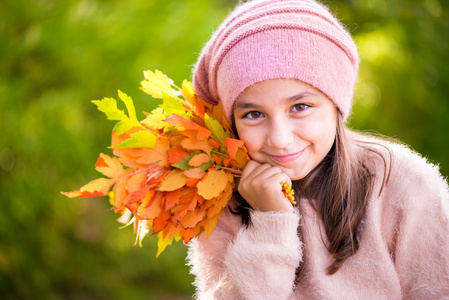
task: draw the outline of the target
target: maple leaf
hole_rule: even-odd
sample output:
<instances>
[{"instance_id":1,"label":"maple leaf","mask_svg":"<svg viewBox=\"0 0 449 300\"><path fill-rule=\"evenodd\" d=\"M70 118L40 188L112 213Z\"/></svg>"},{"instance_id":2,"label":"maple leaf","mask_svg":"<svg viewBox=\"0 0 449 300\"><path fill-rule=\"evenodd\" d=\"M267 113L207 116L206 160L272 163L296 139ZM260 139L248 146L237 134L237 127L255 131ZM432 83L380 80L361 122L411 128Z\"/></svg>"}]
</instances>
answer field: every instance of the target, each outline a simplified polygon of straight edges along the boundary
<instances>
[{"instance_id":1,"label":"maple leaf","mask_svg":"<svg viewBox=\"0 0 449 300\"><path fill-rule=\"evenodd\" d=\"M157 136L155 135L151 132L147 130L142 130L137 132L130 135L130 138L125 140L119 144L111 147L114 148L122 149L125 148L152 148L154 147L156 142Z\"/></svg>"},{"instance_id":2,"label":"maple leaf","mask_svg":"<svg viewBox=\"0 0 449 300\"><path fill-rule=\"evenodd\" d=\"M211 132L211 131L205 128L190 120L184 118L178 115L172 115L163 121L165 122L174 125L176 130L180 131L180 132L184 131L188 131L192 130L197 132L197 140L202 140L206 139L210 136Z\"/></svg>"},{"instance_id":3,"label":"maple leaf","mask_svg":"<svg viewBox=\"0 0 449 300\"><path fill-rule=\"evenodd\" d=\"M115 157L111 157L105 154L101 153L96 162L95 167L97 171L110 178L115 178L120 176L124 174L125 172L123 167L119 160Z\"/></svg>"},{"instance_id":4,"label":"maple leaf","mask_svg":"<svg viewBox=\"0 0 449 300\"><path fill-rule=\"evenodd\" d=\"M224 144L227 149L227 153L228 153L231 159L235 159L237 152L239 148L243 148L244 144L244 142L243 141L227 137L224 141Z\"/></svg>"},{"instance_id":5,"label":"maple leaf","mask_svg":"<svg viewBox=\"0 0 449 300\"><path fill-rule=\"evenodd\" d=\"M170 84L168 77L164 74L158 70L155 70L155 72L149 71L144 71L144 80L140 82L142 86L141 89L148 94L155 98L162 99L163 97L162 91L169 95L176 96Z\"/></svg>"},{"instance_id":6,"label":"maple leaf","mask_svg":"<svg viewBox=\"0 0 449 300\"><path fill-rule=\"evenodd\" d=\"M181 237L177 234L173 235L175 236L168 237L164 237L162 232L160 232L157 237L158 237L158 244L157 242L158 247L158 251L156 255L156 257L160 257L158 256L164 251L167 246L172 244L174 238L176 240L174 241L179 241Z\"/></svg>"},{"instance_id":7,"label":"maple leaf","mask_svg":"<svg viewBox=\"0 0 449 300\"><path fill-rule=\"evenodd\" d=\"M182 117L183 118L190 120L192 117L192 112L190 111L186 111L184 105L180 102L178 98L172 96L162 91L163 99L163 107L164 115L167 117L173 116L173 115Z\"/></svg>"},{"instance_id":8,"label":"maple leaf","mask_svg":"<svg viewBox=\"0 0 449 300\"><path fill-rule=\"evenodd\" d=\"M92 197L97 196L104 196L108 195L108 193L111 187L114 183L115 182L111 179L100 178L90 182L82 187L78 191L66 192L60 192L64 195L70 198Z\"/></svg>"},{"instance_id":9,"label":"maple leaf","mask_svg":"<svg viewBox=\"0 0 449 300\"><path fill-rule=\"evenodd\" d=\"M113 120L120 121L115 125L114 130L117 134L121 134L125 132L133 127L143 127L138 121L135 113L135 109L132 101L130 97L118 90L119 97L125 104L128 110L129 117L125 114L123 110L118 109L116 100L112 98L104 98L101 100L92 100L92 103L94 103L100 111L104 112L109 120Z\"/></svg>"},{"instance_id":10,"label":"maple leaf","mask_svg":"<svg viewBox=\"0 0 449 300\"><path fill-rule=\"evenodd\" d=\"M161 107L159 107L151 111L151 113L147 115L145 119L141 122L141 124L153 129L160 129L164 128L167 124L162 121L167 117L164 113L164 109Z\"/></svg>"},{"instance_id":11,"label":"maple leaf","mask_svg":"<svg viewBox=\"0 0 449 300\"><path fill-rule=\"evenodd\" d=\"M240 176L249 158L243 142L235 139L221 104L212 105L197 96L190 82L184 80L181 88L176 87L165 74L157 70L155 72L145 71L141 89L155 98L161 98L163 103L149 113L145 113L145 118L139 122L131 97L118 90L119 99L125 104L127 112L118 108L116 99L110 98L91 101L111 120L117 121L112 132L111 145L113 157L101 153L95 165L96 170L108 178L100 178L90 182L76 191L62 193L69 197L109 196L109 200L115 212L122 214L118 221L126 226L133 224L136 237L135 245L142 246L142 240L151 232L158 237L158 246L157 257L173 240L187 242L204 232L209 237L230 198L236 184L233 176Z\"/></svg>"}]
</instances>

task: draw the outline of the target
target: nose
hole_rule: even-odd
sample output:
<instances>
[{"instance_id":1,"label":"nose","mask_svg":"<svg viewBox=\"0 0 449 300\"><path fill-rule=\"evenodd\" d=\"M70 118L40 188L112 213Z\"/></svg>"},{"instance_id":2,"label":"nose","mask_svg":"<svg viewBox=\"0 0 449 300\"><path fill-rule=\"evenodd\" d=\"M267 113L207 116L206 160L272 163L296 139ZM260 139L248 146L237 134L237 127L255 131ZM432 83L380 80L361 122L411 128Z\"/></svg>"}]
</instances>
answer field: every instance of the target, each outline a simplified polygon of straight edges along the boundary
<instances>
[{"instance_id":1,"label":"nose","mask_svg":"<svg viewBox=\"0 0 449 300\"><path fill-rule=\"evenodd\" d=\"M279 148L280 149L284 148L294 141L294 131L291 123L290 125L287 118L278 118L273 120L270 125L268 129L267 136L267 145L271 147Z\"/></svg>"}]
</instances>

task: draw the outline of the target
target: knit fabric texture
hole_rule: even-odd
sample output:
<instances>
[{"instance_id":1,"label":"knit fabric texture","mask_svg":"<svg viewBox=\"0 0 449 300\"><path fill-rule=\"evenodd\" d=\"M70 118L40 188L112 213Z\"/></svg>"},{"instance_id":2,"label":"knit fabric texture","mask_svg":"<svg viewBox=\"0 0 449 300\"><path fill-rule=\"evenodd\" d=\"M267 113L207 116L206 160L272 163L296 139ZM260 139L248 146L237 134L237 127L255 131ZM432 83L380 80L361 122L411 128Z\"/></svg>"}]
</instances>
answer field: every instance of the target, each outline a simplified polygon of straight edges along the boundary
<instances>
[{"instance_id":1,"label":"knit fabric texture","mask_svg":"<svg viewBox=\"0 0 449 300\"><path fill-rule=\"evenodd\" d=\"M345 119L350 115L354 87L357 76L359 60L357 48L349 33L325 6L312 0L254 0L239 5L229 15L213 35L202 51L193 71L193 85L198 96L211 103L216 104L221 100L227 117L231 119L233 105L238 96L246 87L264 80L280 78L290 78L297 79L310 85L319 90L332 100Z\"/></svg>"}]
</instances>

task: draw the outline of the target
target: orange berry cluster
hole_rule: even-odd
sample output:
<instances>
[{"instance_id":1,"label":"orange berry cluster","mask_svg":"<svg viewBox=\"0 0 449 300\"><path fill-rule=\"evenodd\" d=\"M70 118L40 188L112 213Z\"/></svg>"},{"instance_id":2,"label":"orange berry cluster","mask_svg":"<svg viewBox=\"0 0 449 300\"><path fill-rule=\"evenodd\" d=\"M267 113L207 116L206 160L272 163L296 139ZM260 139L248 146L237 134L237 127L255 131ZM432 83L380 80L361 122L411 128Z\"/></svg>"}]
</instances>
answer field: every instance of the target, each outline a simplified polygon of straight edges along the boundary
<instances>
[{"instance_id":1,"label":"orange berry cluster","mask_svg":"<svg viewBox=\"0 0 449 300\"><path fill-rule=\"evenodd\" d=\"M282 189L285 196L292 204L296 204L296 201L294 199L294 191L291 186L286 183L281 183Z\"/></svg>"}]
</instances>

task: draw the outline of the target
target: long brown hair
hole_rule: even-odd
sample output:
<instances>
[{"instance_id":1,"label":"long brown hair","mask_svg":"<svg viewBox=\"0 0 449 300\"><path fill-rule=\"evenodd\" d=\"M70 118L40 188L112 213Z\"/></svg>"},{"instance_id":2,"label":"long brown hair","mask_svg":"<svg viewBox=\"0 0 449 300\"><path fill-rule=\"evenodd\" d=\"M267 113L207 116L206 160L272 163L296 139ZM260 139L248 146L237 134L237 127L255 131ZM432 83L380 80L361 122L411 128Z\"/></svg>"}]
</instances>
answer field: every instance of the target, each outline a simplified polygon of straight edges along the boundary
<instances>
[{"instance_id":1,"label":"long brown hair","mask_svg":"<svg viewBox=\"0 0 449 300\"><path fill-rule=\"evenodd\" d=\"M378 161L373 159L374 155L385 165L380 194L384 185L388 180L390 167L387 162L391 163L391 153L389 160L378 150L369 146L375 142L366 142L356 137L356 134L346 127L339 112L337 120L336 138L330 151L317 167L304 178L293 182L297 204L300 199L307 199L318 214L323 223L328 242L326 246L334 261L326 270L329 276L338 271L346 259L356 253L359 247L357 232L360 223L363 217L370 197L373 192L375 175L374 166ZM235 198L237 206L230 210L235 214L240 215L243 223L248 227L251 223L249 212L251 207L236 191ZM303 254L303 262L297 270L298 279L303 268L305 256ZM297 229L301 234L301 225ZM372 159L367 159L369 155Z\"/></svg>"}]
</instances>

